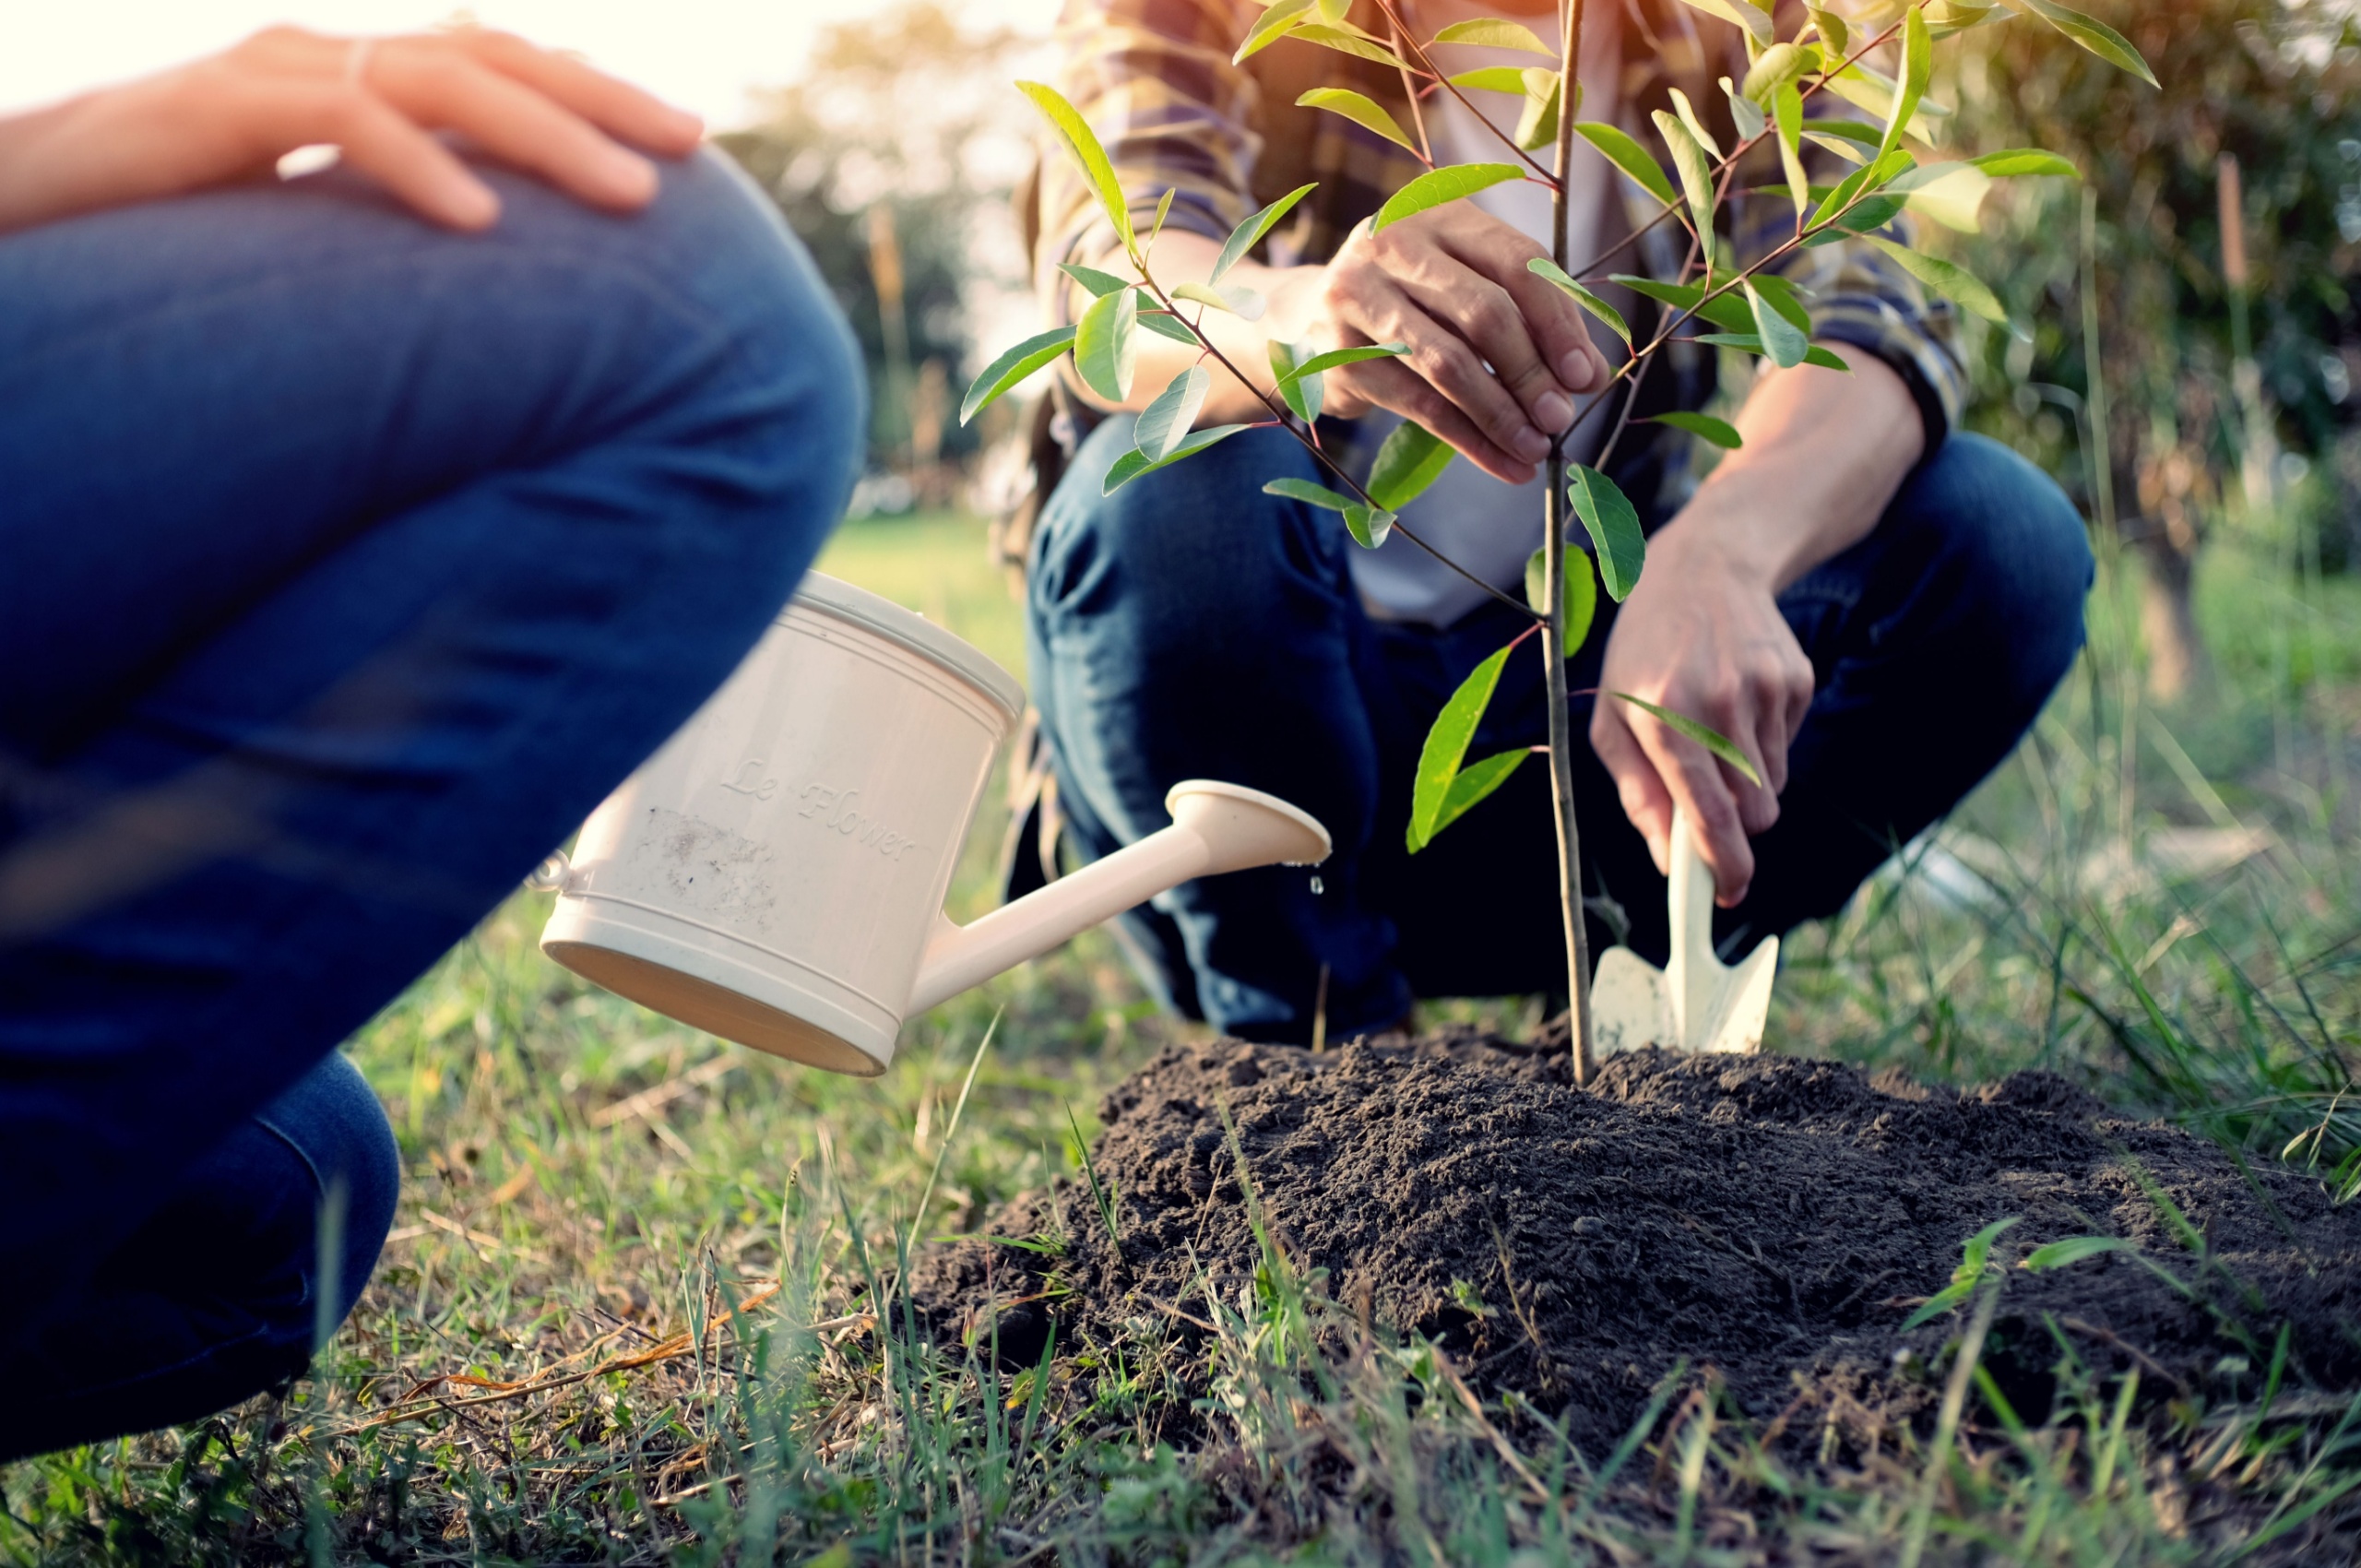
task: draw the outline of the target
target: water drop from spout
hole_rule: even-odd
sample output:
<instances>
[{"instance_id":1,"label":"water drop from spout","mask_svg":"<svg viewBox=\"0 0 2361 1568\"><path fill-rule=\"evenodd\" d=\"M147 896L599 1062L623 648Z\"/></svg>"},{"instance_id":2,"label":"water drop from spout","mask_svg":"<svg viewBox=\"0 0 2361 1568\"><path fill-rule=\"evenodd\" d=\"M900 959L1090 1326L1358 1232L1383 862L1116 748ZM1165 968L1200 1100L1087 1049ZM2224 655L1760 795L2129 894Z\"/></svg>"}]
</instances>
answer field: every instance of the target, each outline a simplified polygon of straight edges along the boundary
<instances>
[{"instance_id":1,"label":"water drop from spout","mask_svg":"<svg viewBox=\"0 0 2361 1568\"><path fill-rule=\"evenodd\" d=\"M1310 878L1310 890L1315 896L1321 896L1324 891L1324 887L1322 878L1315 874Z\"/></svg>"}]
</instances>

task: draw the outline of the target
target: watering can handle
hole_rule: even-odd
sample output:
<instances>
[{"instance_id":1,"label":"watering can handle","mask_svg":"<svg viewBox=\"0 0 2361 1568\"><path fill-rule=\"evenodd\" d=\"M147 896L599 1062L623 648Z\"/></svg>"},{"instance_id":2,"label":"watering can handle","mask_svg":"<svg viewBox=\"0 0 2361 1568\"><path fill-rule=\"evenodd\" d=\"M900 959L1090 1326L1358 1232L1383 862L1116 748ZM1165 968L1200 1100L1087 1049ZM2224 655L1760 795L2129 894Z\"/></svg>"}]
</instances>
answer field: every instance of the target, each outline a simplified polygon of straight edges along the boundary
<instances>
[{"instance_id":1,"label":"watering can handle","mask_svg":"<svg viewBox=\"0 0 2361 1568\"><path fill-rule=\"evenodd\" d=\"M1173 824L962 927L941 918L926 950L908 1012L913 1016L1056 946L1082 931L1194 877L1278 863L1316 865L1331 853L1331 837L1316 819L1284 801L1243 787L1206 780L1187 780L1174 787L1165 801Z\"/></svg>"}]
</instances>

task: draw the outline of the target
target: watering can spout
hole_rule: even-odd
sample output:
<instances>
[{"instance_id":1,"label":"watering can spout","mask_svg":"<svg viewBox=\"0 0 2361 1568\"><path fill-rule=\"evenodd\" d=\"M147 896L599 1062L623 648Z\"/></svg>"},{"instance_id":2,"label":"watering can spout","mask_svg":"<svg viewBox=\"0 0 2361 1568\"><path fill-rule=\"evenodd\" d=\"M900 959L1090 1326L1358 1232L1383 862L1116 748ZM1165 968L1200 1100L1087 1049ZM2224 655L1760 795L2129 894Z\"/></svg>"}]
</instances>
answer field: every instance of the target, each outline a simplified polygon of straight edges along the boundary
<instances>
[{"instance_id":1,"label":"watering can spout","mask_svg":"<svg viewBox=\"0 0 2361 1568\"><path fill-rule=\"evenodd\" d=\"M1186 780L1173 787L1165 802L1172 825L963 927L942 919L925 950L908 1012L926 1010L1059 944L1095 924L1195 877L1274 864L1313 865L1328 858L1331 837L1318 820L1282 800L1244 787L1205 780Z\"/></svg>"}]
</instances>

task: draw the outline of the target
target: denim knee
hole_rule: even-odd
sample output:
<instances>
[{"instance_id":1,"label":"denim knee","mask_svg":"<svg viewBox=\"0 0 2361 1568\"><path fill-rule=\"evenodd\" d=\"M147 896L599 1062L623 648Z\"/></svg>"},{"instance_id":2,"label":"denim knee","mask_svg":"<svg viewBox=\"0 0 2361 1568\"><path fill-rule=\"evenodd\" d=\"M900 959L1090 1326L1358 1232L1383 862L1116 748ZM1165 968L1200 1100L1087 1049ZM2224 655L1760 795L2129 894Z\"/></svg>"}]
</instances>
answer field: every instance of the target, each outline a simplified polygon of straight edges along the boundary
<instances>
[{"instance_id":1,"label":"denim knee","mask_svg":"<svg viewBox=\"0 0 2361 1568\"><path fill-rule=\"evenodd\" d=\"M1918 516L1931 531L1932 575L1952 588L1952 634L1979 655L1975 679L1987 686L1998 677L2002 693L2037 708L2070 668L2084 641L2084 604L2094 577L2094 563L2084 523L2056 482L2018 453L1985 436L1957 433L1908 482L1895 505Z\"/></svg>"},{"instance_id":2,"label":"denim knee","mask_svg":"<svg viewBox=\"0 0 2361 1568\"><path fill-rule=\"evenodd\" d=\"M307 1294L316 1313L321 1292L328 1293L332 1323L343 1322L369 1280L396 1213L401 1162L392 1129L373 1089L349 1058L335 1052L255 1118L300 1158L312 1176L311 1200L317 1210L334 1191L342 1192L334 1273L311 1242L299 1246L314 1287Z\"/></svg>"},{"instance_id":3,"label":"denim knee","mask_svg":"<svg viewBox=\"0 0 2361 1568\"><path fill-rule=\"evenodd\" d=\"M825 279L774 206L735 163L709 147L679 162L661 164L658 196L643 212L623 218L594 212L532 178L490 167L479 170L503 196L503 221L484 241L513 247L515 270L573 292L576 308L539 318L540 330L567 332L590 312L607 315L592 330L612 333L597 359L581 367L599 386L550 388L554 415L578 422L570 438L657 449L691 505L720 527L700 544L719 570L742 574L749 593L777 607L840 517L866 453L867 392L859 347Z\"/></svg>"},{"instance_id":4,"label":"denim knee","mask_svg":"<svg viewBox=\"0 0 2361 1568\"><path fill-rule=\"evenodd\" d=\"M665 172L658 198L643 217L637 238L677 289L719 318L734 341L739 364L706 391L700 434L705 442L746 433L741 466L730 477L752 492L771 542L794 563L798 576L840 517L867 454L868 398L861 356L851 330L808 252L751 179L723 154L707 148Z\"/></svg>"},{"instance_id":5,"label":"denim knee","mask_svg":"<svg viewBox=\"0 0 2361 1568\"><path fill-rule=\"evenodd\" d=\"M331 1053L262 1111L170 1180L160 1205L70 1294L37 1302L44 1319L19 1353L21 1375L0 1418L0 1460L197 1419L262 1392L309 1364L316 1333L342 1323L366 1285L392 1223L400 1161L390 1128L368 1084L343 1056ZM333 1213L335 1251L321 1256Z\"/></svg>"},{"instance_id":6,"label":"denim knee","mask_svg":"<svg viewBox=\"0 0 2361 1568\"><path fill-rule=\"evenodd\" d=\"M1105 473L1133 446L1132 417L1120 414L1102 422L1086 440L1045 510L1029 567L1028 607L1039 624L1118 613L1139 640L1143 657L1162 642L1189 646L1200 658L1236 645L1254 645L1289 601L1332 598L1344 577L1345 532L1331 515L1263 492L1264 483L1283 476L1315 479L1311 461L1293 437L1275 429L1248 430L1179 463L1102 495Z\"/></svg>"}]
</instances>

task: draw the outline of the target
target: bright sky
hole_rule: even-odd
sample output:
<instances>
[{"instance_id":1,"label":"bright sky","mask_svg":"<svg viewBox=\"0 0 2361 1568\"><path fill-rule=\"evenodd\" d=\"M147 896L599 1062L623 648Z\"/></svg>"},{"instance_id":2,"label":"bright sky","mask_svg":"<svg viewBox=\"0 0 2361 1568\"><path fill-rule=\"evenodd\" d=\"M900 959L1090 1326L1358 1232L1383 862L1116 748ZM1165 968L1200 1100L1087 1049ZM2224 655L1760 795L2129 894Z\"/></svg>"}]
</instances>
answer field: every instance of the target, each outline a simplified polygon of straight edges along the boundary
<instances>
[{"instance_id":1,"label":"bright sky","mask_svg":"<svg viewBox=\"0 0 2361 1568\"><path fill-rule=\"evenodd\" d=\"M476 20L582 53L593 62L702 115L717 130L743 121L749 88L780 85L800 76L819 30L830 22L869 17L892 8L893 0L476 0L464 7ZM0 112L47 101L86 87L138 75L219 48L273 22L291 22L338 34L412 30L447 19L462 8L457 0L5 0L0 40ZM971 29L1002 25L1045 32L1055 14L1055 0L956 0L951 8Z\"/></svg>"}]
</instances>

